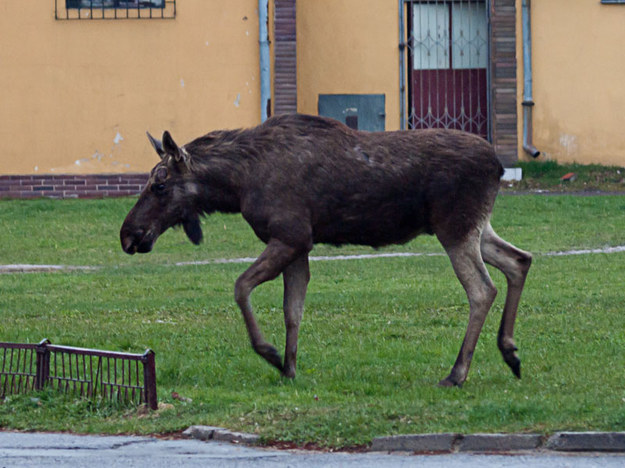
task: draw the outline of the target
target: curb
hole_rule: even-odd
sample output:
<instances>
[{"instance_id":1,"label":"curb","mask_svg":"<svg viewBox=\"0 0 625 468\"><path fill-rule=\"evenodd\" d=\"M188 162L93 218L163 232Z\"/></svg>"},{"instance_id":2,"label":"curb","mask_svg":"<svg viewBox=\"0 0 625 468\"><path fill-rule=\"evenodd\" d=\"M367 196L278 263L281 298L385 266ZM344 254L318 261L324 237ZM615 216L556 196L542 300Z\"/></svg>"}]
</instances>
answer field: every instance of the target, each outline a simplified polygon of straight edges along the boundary
<instances>
[{"instance_id":1,"label":"curb","mask_svg":"<svg viewBox=\"0 0 625 468\"><path fill-rule=\"evenodd\" d=\"M625 432L580 432L578 433L570 432L557 433L550 437L545 445L545 448L558 451L586 451L619 452L625 452Z\"/></svg>"},{"instance_id":2,"label":"curb","mask_svg":"<svg viewBox=\"0 0 625 468\"><path fill-rule=\"evenodd\" d=\"M538 434L507 434L503 433L485 434L470 434L448 433L401 435L373 438L369 452L407 452L430 453L479 452L505 452L543 450L566 452L625 452L625 432L558 432L549 437ZM205 441L212 440L247 445L259 445L260 435L231 431L222 427L196 425L188 428L181 434L186 437Z\"/></svg>"},{"instance_id":3,"label":"curb","mask_svg":"<svg viewBox=\"0 0 625 468\"><path fill-rule=\"evenodd\" d=\"M449 452L453 450L454 445L458 439L462 437L460 434L448 433L442 433L440 434L429 434L403 435L374 438L371 445L370 451L403 451L426 452Z\"/></svg>"},{"instance_id":4,"label":"curb","mask_svg":"<svg viewBox=\"0 0 625 468\"><path fill-rule=\"evenodd\" d=\"M224 428L211 426L191 426L181 434L186 437L206 441L211 440L235 443L247 445L258 445L260 440L260 436L253 434L230 431L230 430Z\"/></svg>"},{"instance_id":5,"label":"curb","mask_svg":"<svg viewBox=\"0 0 625 468\"><path fill-rule=\"evenodd\" d=\"M541 446L543 442L543 436L535 434L474 434L463 436L458 442L458 451L465 452L501 451L534 450Z\"/></svg>"},{"instance_id":6,"label":"curb","mask_svg":"<svg viewBox=\"0 0 625 468\"><path fill-rule=\"evenodd\" d=\"M539 434L472 434L468 435L447 433L441 434L423 434L395 436L374 438L370 450L391 452L402 451L443 453L460 452L500 452L523 451L542 449L554 451L583 452L625 452L625 432L559 432L547 438Z\"/></svg>"},{"instance_id":7,"label":"curb","mask_svg":"<svg viewBox=\"0 0 625 468\"><path fill-rule=\"evenodd\" d=\"M532 450L539 448L542 444L543 436L536 434L474 434L468 435L448 433L441 434L426 434L395 436L374 438L372 442L371 451L386 451L443 452L478 452Z\"/></svg>"}]
</instances>

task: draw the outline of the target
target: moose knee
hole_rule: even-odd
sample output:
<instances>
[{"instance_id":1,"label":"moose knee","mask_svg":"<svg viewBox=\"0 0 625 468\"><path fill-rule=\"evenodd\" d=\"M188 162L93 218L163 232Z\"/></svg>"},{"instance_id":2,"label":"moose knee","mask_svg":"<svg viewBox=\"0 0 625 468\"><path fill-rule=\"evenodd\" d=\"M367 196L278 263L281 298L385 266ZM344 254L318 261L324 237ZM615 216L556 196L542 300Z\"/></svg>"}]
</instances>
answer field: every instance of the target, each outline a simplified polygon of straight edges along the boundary
<instances>
[{"instance_id":1,"label":"moose knee","mask_svg":"<svg viewBox=\"0 0 625 468\"><path fill-rule=\"evenodd\" d=\"M531 266L533 258L531 254L527 252L523 252L517 259L517 263L523 273L523 274L527 274Z\"/></svg>"},{"instance_id":2,"label":"moose knee","mask_svg":"<svg viewBox=\"0 0 625 468\"><path fill-rule=\"evenodd\" d=\"M251 290L251 289L243 277L239 277L235 283L234 294L235 299L236 303L240 306L247 304Z\"/></svg>"},{"instance_id":3,"label":"moose knee","mask_svg":"<svg viewBox=\"0 0 625 468\"><path fill-rule=\"evenodd\" d=\"M487 312L494 301L496 297L498 291L494 284L490 281L486 282L472 294L470 298L470 302L473 307L478 310L485 310L487 314Z\"/></svg>"},{"instance_id":4,"label":"moose knee","mask_svg":"<svg viewBox=\"0 0 625 468\"><path fill-rule=\"evenodd\" d=\"M506 274L510 282L514 285L522 285L524 282L532 263L532 255L529 253L520 251L514 258L513 262L512 267L508 268L508 272Z\"/></svg>"}]
</instances>

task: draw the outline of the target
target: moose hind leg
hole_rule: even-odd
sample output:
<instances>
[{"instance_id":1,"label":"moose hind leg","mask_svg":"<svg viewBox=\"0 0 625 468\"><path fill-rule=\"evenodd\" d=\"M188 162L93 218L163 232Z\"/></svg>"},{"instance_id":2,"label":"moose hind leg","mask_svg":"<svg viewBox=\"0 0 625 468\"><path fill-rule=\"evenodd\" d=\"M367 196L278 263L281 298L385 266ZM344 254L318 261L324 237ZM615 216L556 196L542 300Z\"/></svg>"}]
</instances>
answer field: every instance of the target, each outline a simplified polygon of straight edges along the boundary
<instances>
[{"instance_id":1,"label":"moose hind leg","mask_svg":"<svg viewBox=\"0 0 625 468\"><path fill-rule=\"evenodd\" d=\"M285 351L284 368L282 372L285 377L294 378L296 373L296 360L299 329L302 317L307 287L310 277L308 259L308 254L303 254L292 263L286 267L283 273L284 289L284 315L286 330L286 342Z\"/></svg>"},{"instance_id":2,"label":"moose hind leg","mask_svg":"<svg viewBox=\"0 0 625 468\"><path fill-rule=\"evenodd\" d=\"M495 298L497 291L490 277L480 254L480 241L479 236L477 232L470 235L461 243L450 246L443 244L450 259L455 272L466 292L468 298L470 309L469 321L467 329L459 354L449 375L439 382L439 386L461 386L466 380L476 345L487 315Z\"/></svg>"},{"instance_id":3,"label":"moose hind leg","mask_svg":"<svg viewBox=\"0 0 625 468\"><path fill-rule=\"evenodd\" d=\"M481 248L483 260L503 272L507 280L507 293L498 335L497 343L504 360L516 377L521 378L520 360L516 353L517 349L513 336L517 311L527 274L531 265L532 258L531 254L517 248L500 238L494 231L490 224L487 224L482 235Z\"/></svg>"},{"instance_id":4,"label":"moose hind leg","mask_svg":"<svg viewBox=\"0 0 625 468\"><path fill-rule=\"evenodd\" d=\"M298 256L297 250L273 238L268 243L266 248L253 264L238 278L235 284L235 299L242 313L253 349L268 362L282 372L284 369L280 355L274 346L265 341L254 316L249 298L253 289L264 282L274 279Z\"/></svg>"}]
</instances>

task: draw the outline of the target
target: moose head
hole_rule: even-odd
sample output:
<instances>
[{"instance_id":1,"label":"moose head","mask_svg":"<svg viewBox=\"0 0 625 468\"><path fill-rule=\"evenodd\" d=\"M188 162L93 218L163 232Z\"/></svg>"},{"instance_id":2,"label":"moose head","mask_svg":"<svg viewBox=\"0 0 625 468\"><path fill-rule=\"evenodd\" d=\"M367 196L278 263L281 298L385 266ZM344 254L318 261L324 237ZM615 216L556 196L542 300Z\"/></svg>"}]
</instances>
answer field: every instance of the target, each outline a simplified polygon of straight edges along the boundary
<instances>
[{"instance_id":1,"label":"moose head","mask_svg":"<svg viewBox=\"0 0 625 468\"><path fill-rule=\"evenodd\" d=\"M199 210L194 209L197 205L194 199L197 194L191 169L190 156L184 148L177 145L169 133L165 130L162 141L157 140L148 133L148 139L162 160L152 170L147 184L135 205L128 214L121 228L120 237L123 250L129 254L150 252L157 238L170 227L182 225L186 234L194 244L199 244L203 238L199 217Z\"/></svg>"}]
</instances>

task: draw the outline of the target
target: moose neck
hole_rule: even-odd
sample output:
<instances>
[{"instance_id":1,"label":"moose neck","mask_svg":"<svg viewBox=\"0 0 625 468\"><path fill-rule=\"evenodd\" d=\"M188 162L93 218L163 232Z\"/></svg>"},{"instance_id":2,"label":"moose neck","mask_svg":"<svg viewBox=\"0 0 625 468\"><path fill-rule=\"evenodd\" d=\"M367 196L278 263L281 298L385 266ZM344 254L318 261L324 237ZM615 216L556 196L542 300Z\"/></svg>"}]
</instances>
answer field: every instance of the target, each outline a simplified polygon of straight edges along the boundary
<instances>
[{"instance_id":1,"label":"moose neck","mask_svg":"<svg viewBox=\"0 0 625 468\"><path fill-rule=\"evenodd\" d=\"M187 190L193 191L200 210L208 214L215 211L230 213L240 212L240 199L246 176L252 156L245 151L242 145L233 140L232 136L233 132L215 132L188 144L185 149L191 156L191 179L188 184Z\"/></svg>"}]
</instances>

